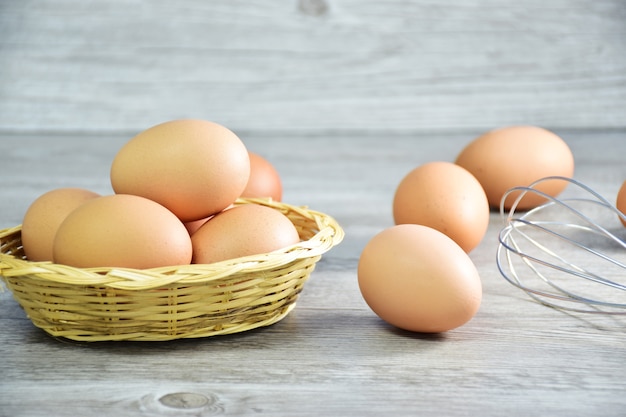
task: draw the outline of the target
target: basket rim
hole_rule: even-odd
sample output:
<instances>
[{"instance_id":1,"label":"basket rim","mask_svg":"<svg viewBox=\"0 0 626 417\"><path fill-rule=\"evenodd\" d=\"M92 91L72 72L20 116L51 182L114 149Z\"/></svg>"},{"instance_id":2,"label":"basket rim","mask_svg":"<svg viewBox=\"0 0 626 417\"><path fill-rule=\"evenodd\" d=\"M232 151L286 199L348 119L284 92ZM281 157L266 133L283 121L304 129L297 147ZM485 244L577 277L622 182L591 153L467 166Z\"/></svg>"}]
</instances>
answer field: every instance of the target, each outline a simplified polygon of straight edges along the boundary
<instances>
[{"instance_id":1,"label":"basket rim","mask_svg":"<svg viewBox=\"0 0 626 417\"><path fill-rule=\"evenodd\" d=\"M316 223L317 232L307 240L302 240L295 244L271 252L234 258L209 264L188 264L142 269L111 267L78 268L46 261L31 261L19 258L13 255L0 252L0 278L36 275L40 279L67 284L107 286L122 289L151 289L174 283L181 284L194 284L222 279L236 274L255 273L284 266L303 259L319 257L341 242L345 235L343 229L333 217L322 212L310 209L303 205L298 206L265 198L237 198L235 205L250 203L264 205L286 212L293 212ZM18 233L22 224L0 230L0 239Z\"/></svg>"}]
</instances>

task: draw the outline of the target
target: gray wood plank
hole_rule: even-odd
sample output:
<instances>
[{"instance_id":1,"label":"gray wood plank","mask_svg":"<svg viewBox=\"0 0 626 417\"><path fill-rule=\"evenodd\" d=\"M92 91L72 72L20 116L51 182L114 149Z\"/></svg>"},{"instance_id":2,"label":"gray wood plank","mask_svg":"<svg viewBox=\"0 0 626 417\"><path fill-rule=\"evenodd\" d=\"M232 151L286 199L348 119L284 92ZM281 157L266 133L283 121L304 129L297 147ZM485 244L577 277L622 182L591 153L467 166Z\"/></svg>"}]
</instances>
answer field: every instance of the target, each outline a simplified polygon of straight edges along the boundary
<instances>
[{"instance_id":1,"label":"gray wood plank","mask_svg":"<svg viewBox=\"0 0 626 417\"><path fill-rule=\"evenodd\" d=\"M519 122L551 128L565 139L576 157L576 177L611 200L626 177L626 76L626 4L620 0L453 1L441 3L418 0L367 1L329 0L175 2L45 0L0 2L0 229L19 224L26 208L41 193L59 186L79 186L110 194L108 175L111 159L122 144L141 129L177 117L199 117L223 123L237 133L251 150L270 158L283 177L284 201L333 214L346 231L345 240L321 259L291 315L275 325L237 335L162 343L78 343L55 340L34 327L8 291L0 292L0 416L270 415L274 416L369 415L522 416L623 416L626 412L626 316L566 314L539 305L504 280L494 264L501 219L494 211L485 240L470 254L483 281L483 302L477 315L463 327L438 336L412 334L391 328L376 317L360 296L355 271L362 248L375 233L392 224L391 201L398 182L413 167L432 160L452 161L464 145L487 129ZM185 392L178 403L205 398L199 408L178 409L163 404L162 397Z\"/></svg>"},{"instance_id":2,"label":"gray wood plank","mask_svg":"<svg viewBox=\"0 0 626 417\"><path fill-rule=\"evenodd\" d=\"M272 2L135 1L79 2L81 1L4 1L0 9L0 129L7 131L93 131L115 129L138 130L165 120L183 117L208 118L238 129L308 131L322 129L395 131L481 129L516 123L538 124L549 128L623 128L626 94L626 7L622 0L602 0L499 2L480 0L435 3L418 0L398 0L387 2L344 0L326 1L325 13L305 13L296 1Z\"/></svg>"},{"instance_id":3,"label":"gray wood plank","mask_svg":"<svg viewBox=\"0 0 626 417\"><path fill-rule=\"evenodd\" d=\"M361 250L371 236L391 224L391 200L396 183L412 167L430 160L451 160L476 133L369 135L274 135L253 131L239 133L247 146L274 161L285 182L285 201L324 211L336 217L346 231L345 241L322 258L290 316L273 326L231 336L160 343L72 343L55 340L32 326L7 290L0 294L0 415L23 416L93 416L187 415L158 401L165 395L182 392L207 397L203 407L185 410L191 415L254 415L263 413L275 416L314 415L481 415L622 416L626 408L624 396L626 318L561 313L533 302L527 296L504 281L495 265L496 236L501 226L499 215L493 212L485 240L470 254L483 280L484 300L477 315L468 324L440 336L417 335L391 328L376 317L361 298L356 279L356 267ZM104 133L97 135L1 135L0 143L20 145L3 147L0 164L13 174L0 176L0 219L3 227L15 224L31 198L50 187L75 183L106 192L110 158L129 135ZM608 197L615 194L626 176L626 168L621 157L626 149L626 131L604 132L559 131L576 156L578 178Z\"/></svg>"}]
</instances>

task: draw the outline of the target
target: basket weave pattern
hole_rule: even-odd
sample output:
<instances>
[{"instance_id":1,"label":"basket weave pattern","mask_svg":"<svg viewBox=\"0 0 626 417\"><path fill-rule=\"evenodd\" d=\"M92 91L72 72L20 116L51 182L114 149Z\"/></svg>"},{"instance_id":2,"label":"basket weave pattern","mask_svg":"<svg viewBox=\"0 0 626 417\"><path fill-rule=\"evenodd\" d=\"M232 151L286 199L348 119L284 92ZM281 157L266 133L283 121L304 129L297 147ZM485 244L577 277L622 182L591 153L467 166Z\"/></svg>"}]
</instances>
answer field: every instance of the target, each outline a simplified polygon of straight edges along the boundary
<instances>
[{"instance_id":1,"label":"basket weave pattern","mask_svg":"<svg viewBox=\"0 0 626 417\"><path fill-rule=\"evenodd\" d=\"M21 226L0 230L0 275L33 324L53 336L81 341L139 340L150 341L203 337L240 332L277 323L292 310L303 287L322 255L343 240L343 231L334 219L322 213L307 209L265 199L239 199L236 204L262 204L280 211L290 219L298 231L301 239L300 243L277 251L209 264L195 264L142 270L114 268L77 268L46 262L31 262L25 259L21 243Z\"/></svg>"}]
</instances>

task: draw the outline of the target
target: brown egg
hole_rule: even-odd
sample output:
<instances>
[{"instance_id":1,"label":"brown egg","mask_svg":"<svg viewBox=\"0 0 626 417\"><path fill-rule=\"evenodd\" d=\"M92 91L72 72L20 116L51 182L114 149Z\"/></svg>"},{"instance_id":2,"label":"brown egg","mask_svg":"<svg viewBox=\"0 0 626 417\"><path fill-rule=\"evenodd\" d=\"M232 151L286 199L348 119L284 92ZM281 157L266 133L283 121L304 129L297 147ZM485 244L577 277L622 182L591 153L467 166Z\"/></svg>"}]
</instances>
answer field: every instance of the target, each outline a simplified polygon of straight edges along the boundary
<instances>
[{"instance_id":1,"label":"brown egg","mask_svg":"<svg viewBox=\"0 0 626 417\"><path fill-rule=\"evenodd\" d=\"M204 218L198 220L186 222L185 221L184 225L189 233L191 235L197 231L203 224L211 218L211 215L210 217Z\"/></svg>"},{"instance_id":2,"label":"brown egg","mask_svg":"<svg viewBox=\"0 0 626 417\"><path fill-rule=\"evenodd\" d=\"M392 325L405 330L417 332L432 333L444 332L458 327L469 321L478 311L482 297L482 285L477 270L467 254L451 239L442 233L426 226L410 224L404 224L391 227L377 234L367 243L360 256L357 272L359 288L366 303L380 318Z\"/></svg>"},{"instance_id":3,"label":"brown egg","mask_svg":"<svg viewBox=\"0 0 626 417\"><path fill-rule=\"evenodd\" d=\"M550 176L572 177L574 173L574 159L570 148L559 136L543 128L532 126L512 126L489 131L475 139L464 148L456 159L456 163L465 168L475 176L484 188L491 208L499 208L501 200L505 193L512 188L520 186L528 186L535 181ZM553 197L561 193L568 182L555 180L544 182L535 188ZM524 210L535 207L545 202L545 198L535 193L527 193L519 203L517 209ZM512 192L505 202L504 207L508 210L520 194Z\"/></svg>"},{"instance_id":4,"label":"brown egg","mask_svg":"<svg viewBox=\"0 0 626 417\"><path fill-rule=\"evenodd\" d=\"M247 150L241 140L231 131L225 127L209 121L191 119L170 121L152 127L140 133L129 141L119 150L112 163L110 175L114 191L119 194L131 194L145 197L160 203L171 211L184 222L188 222L205 218L224 209L239 197L247 184L250 172L250 163Z\"/></svg>"},{"instance_id":5,"label":"brown egg","mask_svg":"<svg viewBox=\"0 0 626 417\"><path fill-rule=\"evenodd\" d=\"M117 194L97 198L85 203L70 213L59 227L54 242L53 253L55 263L84 268L93 267L123 267L141 269L175 265L189 264L192 256L191 239L182 222L171 212L161 205L149 199L133 195Z\"/></svg>"},{"instance_id":6,"label":"brown egg","mask_svg":"<svg viewBox=\"0 0 626 417\"><path fill-rule=\"evenodd\" d=\"M488 228L490 210L486 195L480 184L474 176L462 167L449 162L436 161L419 166L411 171L402 179L395 192L393 203L393 213L395 224L403 224L408 223L425 225L440 231L452 239L467 252L471 251L481 242Z\"/></svg>"},{"instance_id":7,"label":"brown egg","mask_svg":"<svg viewBox=\"0 0 626 417\"><path fill-rule=\"evenodd\" d=\"M616 208L622 213L626 215L626 181L624 181L618 192L616 202ZM626 226L626 220L622 217L620 217L620 220L623 225Z\"/></svg>"},{"instance_id":8,"label":"brown egg","mask_svg":"<svg viewBox=\"0 0 626 417\"><path fill-rule=\"evenodd\" d=\"M255 153L249 152L250 162L250 176L246 187L241 196L243 197L260 198L270 197L275 201L281 201L282 197L282 184L280 176L274 166L266 159Z\"/></svg>"},{"instance_id":9,"label":"brown egg","mask_svg":"<svg viewBox=\"0 0 626 417\"><path fill-rule=\"evenodd\" d=\"M43 194L33 201L25 213L22 224L21 237L24 252L27 258L32 261L53 261L53 245L54 237L59 226L69 213L85 202L100 196L99 194L82 188L68 187L51 190Z\"/></svg>"},{"instance_id":10,"label":"brown egg","mask_svg":"<svg viewBox=\"0 0 626 417\"><path fill-rule=\"evenodd\" d=\"M204 224L192 235L193 257L192 263L211 263L245 256L265 253L284 248L297 243L300 239L297 230L289 218L280 212L269 207L252 204L244 204L229 209L217 214Z\"/></svg>"}]
</instances>

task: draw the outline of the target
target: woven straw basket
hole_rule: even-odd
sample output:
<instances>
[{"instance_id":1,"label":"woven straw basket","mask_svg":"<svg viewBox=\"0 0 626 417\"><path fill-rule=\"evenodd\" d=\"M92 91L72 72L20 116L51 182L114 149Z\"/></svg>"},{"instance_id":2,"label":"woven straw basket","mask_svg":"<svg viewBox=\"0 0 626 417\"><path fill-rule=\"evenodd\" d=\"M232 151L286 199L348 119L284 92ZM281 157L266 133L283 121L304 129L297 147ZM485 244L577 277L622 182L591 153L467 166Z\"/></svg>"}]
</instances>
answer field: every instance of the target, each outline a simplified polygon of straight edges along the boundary
<instances>
[{"instance_id":1,"label":"woven straw basket","mask_svg":"<svg viewBox=\"0 0 626 417\"><path fill-rule=\"evenodd\" d=\"M197 264L140 270L133 269L99 268L80 269L47 262L31 262L25 259L21 244L21 226L0 230L0 275L34 325L56 337L80 341L114 341L118 340L155 341L203 337L240 332L277 323L292 310L300 292L322 254L341 242L345 233L334 219L322 213L307 209L265 199L239 199L235 204L261 204L279 210L289 218L298 230L301 239L300 243L278 251L209 264Z\"/></svg>"}]
</instances>

